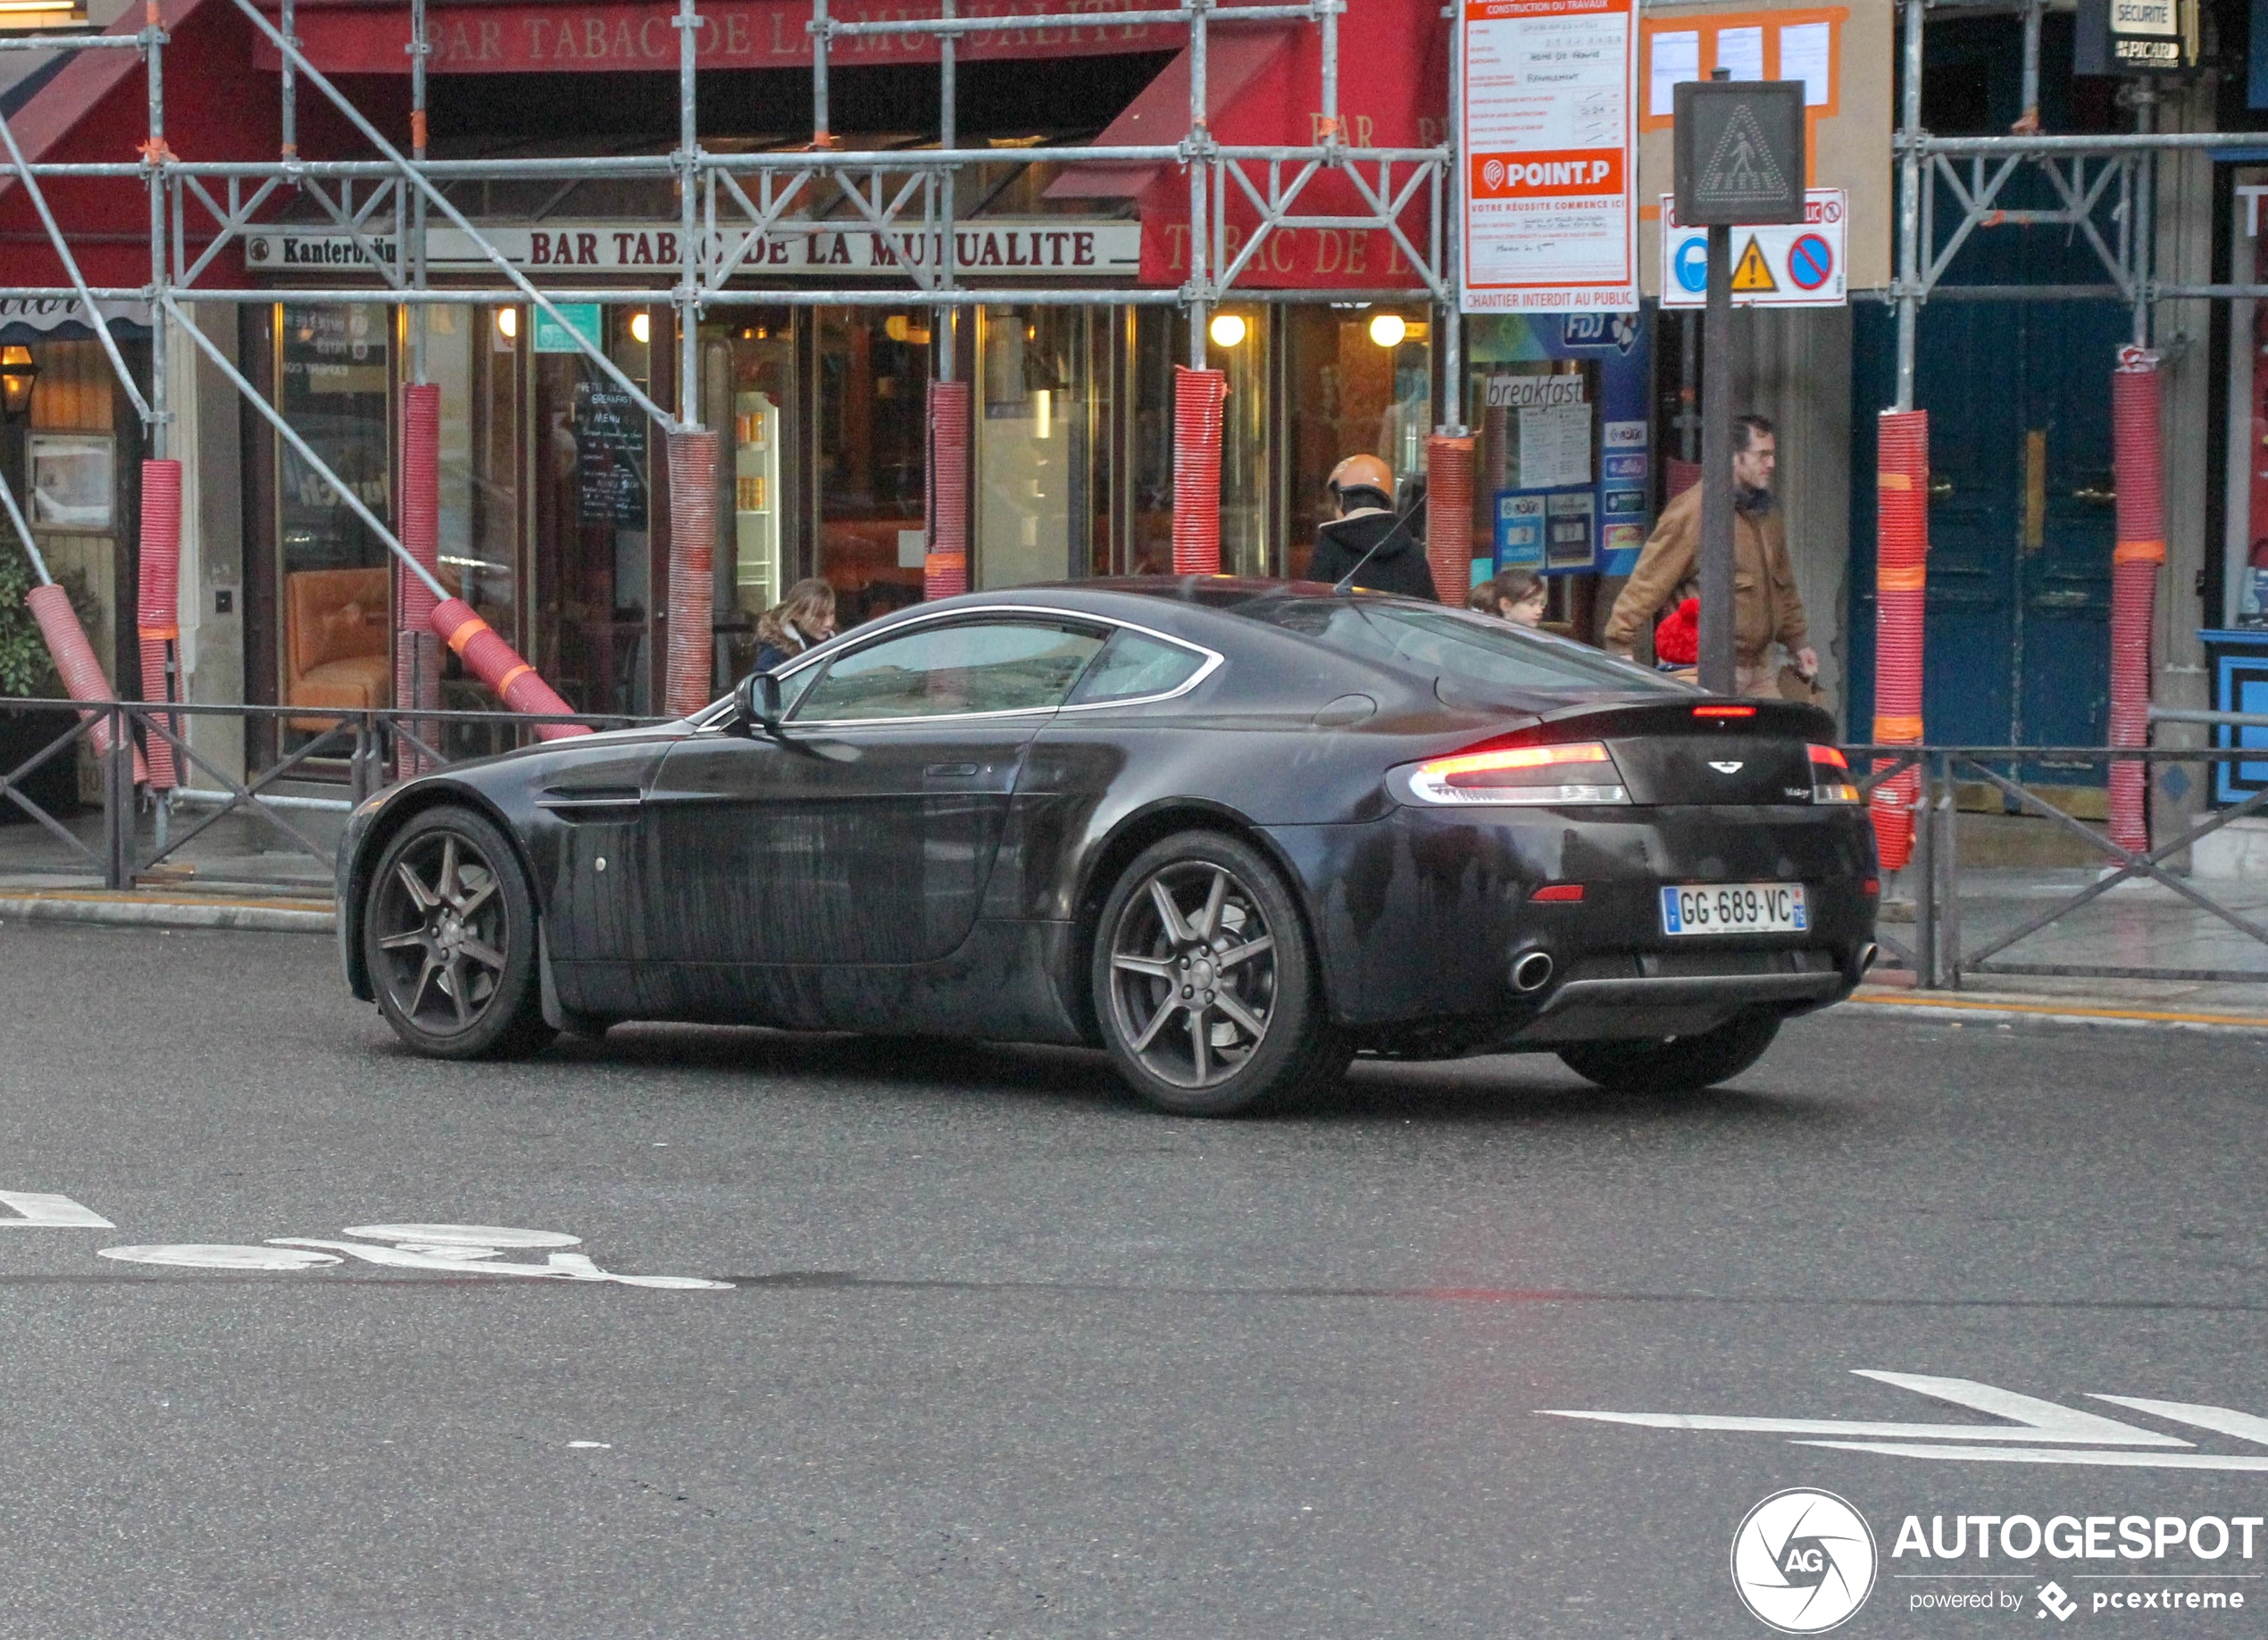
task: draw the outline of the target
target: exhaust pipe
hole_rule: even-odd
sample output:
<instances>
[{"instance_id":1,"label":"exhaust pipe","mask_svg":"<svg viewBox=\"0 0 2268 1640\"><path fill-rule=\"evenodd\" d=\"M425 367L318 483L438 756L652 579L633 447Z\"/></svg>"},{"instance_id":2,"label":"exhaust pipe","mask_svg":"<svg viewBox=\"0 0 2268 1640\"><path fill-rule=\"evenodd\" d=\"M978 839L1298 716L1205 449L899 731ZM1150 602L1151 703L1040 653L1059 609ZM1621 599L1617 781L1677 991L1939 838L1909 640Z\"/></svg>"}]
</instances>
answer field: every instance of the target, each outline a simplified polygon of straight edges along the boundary
<instances>
[{"instance_id":1,"label":"exhaust pipe","mask_svg":"<svg viewBox=\"0 0 2268 1640\"><path fill-rule=\"evenodd\" d=\"M1861 947L1857 954L1856 971L1863 976L1875 964L1880 955L1880 945L1873 942L1868 942Z\"/></svg>"},{"instance_id":2,"label":"exhaust pipe","mask_svg":"<svg viewBox=\"0 0 2268 1640\"><path fill-rule=\"evenodd\" d=\"M1538 991L1549 983L1555 969L1554 960L1547 952L1533 950L1524 953L1515 960L1511 970L1512 983L1515 990L1524 995Z\"/></svg>"}]
</instances>

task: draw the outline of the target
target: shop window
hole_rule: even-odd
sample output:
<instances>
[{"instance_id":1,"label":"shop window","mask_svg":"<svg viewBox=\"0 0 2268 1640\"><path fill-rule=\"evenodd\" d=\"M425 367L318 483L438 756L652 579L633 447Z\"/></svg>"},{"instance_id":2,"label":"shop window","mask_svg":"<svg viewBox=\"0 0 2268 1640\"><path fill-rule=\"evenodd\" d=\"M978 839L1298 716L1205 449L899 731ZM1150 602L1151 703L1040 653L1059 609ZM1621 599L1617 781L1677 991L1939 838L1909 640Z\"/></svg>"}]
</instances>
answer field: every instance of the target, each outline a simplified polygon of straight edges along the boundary
<instances>
[{"instance_id":1,"label":"shop window","mask_svg":"<svg viewBox=\"0 0 2268 1640\"><path fill-rule=\"evenodd\" d=\"M277 545L283 612L279 697L287 705L356 709L383 707L391 702L389 555L382 541L295 449L277 440ZM380 519L390 516L390 387L393 378L388 310L369 304L284 304L279 312L278 400L281 415L359 500ZM294 733L320 732L335 720L309 715L287 720Z\"/></svg>"},{"instance_id":2,"label":"shop window","mask_svg":"<svg viewBox=\"0 0 2268 1640\"><path fill-rule=\"evenodd\" d=\"M720 476L714 599L718 677L736 679L754 668L755 623L763 612L780 602L793 579L792 564L799 536L795 329L788 310L739 310L730 322L702 327L703 419L723 436Z\"/></svg>"},{"instance_id":3,"label":"shop window","mask_svg":"<svg viewBox=\"0 0 2268 1640\"><path fill-rule=\"evenodd\" d=\"M1385 461L1399 480L1424 471L1426 435L1430 426L1430 326L1424 308L1297 304L1285 308L1286 399L1288 426L1288 519L1285 573L1295 579L1304 575L1319 526L1337 514L1325 484L1332 469L1349 454L1372 454Z\"/></svg>"},{"instance_id":4,"label":"shop window","mask_svg":"<svg viewBox=\"0 0 2268 1640\"><path fill-rule=\"evenodd\" d=\"M818 477L819 529L818 573L837 590L838 624L844 628L921 600L923 583L926 495L926 401L930 376L930 321L925 311L821 310L816 322L819 426L812 454Z\"/></svg>"},{"instance_id":5,"label":"shop window","mask_svg":"<svg viewBox=\"0 0 2268 1640\"><path fill-rule=\"evenodd\" d=\"M2222 607L2217 612L2225 627L2268 630L2268 303L2243 299L2232 304L2230 331L2239 340L2230 348L2228 497ZM2268 266L2268 230L2262 227L2261 200L2268 196L2268 170L2237 172L2233 269L2238 280L2259 279ZM2045 492L2045 475L2028 487Z\"/></svg>"},{"instance_id":6,"label":"shop window","mask_svg":"<svg viewBox=\"0 0 2268 1640\"><path fill-rule=\"evenodd\" d=\"M563 351L534 353L536 630L546 651L536 664L578 712L647 715L652 712L651 657L650 421L638 401L580 351L563 342ZM606 306L591 316L611 360L643 389L650 385L650 319L644 312ZM505 309L492 316L491 331L515 349L537 344L521 310ZM513 314L510 335L497 321Z\"/></svg>"},{"instance_id":7,"label":"shop window","mask_svg":"<svg viewBox=\"0 0 2268 1640\"><path fill-rule=\"evenodd\" d=\"M1107 492L1107 468L1096 482L1096 405L1091 390L1092 312L1059 306L983 308L980 318L976 534L978 584L988 588L1063 579L1091 561L1096 491Z\"/></svg>"},{"instance_id":8,"label":"shop window","mask_svg":"<svg viewBox=\"0 0 2268 1640\"><path fill-rule=\"evenodd\" d=\"M1224 415L1222 485L1221 562L1224 573L1268 577L1282 573L1280 556L1272 549L1269 532L1272 472L1267 453L1270 405L1271 327L1266 309L1240 307L1218 310L1208 322L1207 364L1226 373L1229 392ZM1174 364L1189 362L1188 318L1180 311L1144 307L1135 319L1127 572L1166 575L1172 570L1172 535Z\"/></svg>"}]
</instances>

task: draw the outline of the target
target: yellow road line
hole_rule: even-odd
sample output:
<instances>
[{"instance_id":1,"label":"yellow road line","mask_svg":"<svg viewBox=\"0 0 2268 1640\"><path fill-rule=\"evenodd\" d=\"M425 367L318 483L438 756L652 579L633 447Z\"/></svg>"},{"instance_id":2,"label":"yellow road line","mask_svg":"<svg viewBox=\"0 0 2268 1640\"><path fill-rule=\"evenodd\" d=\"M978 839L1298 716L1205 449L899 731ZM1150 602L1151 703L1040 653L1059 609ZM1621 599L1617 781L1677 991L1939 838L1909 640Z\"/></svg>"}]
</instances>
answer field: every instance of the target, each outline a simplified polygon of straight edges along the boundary
<instances>
[{"instance_id":1,"label":"yellow road line","mask_svg":"<svg viewBox=\"0 0 2268 1640\"><path fill-rule=\"evenodd\" d=\"M0 893L0 907L47 901L179 907L220 907L330 912L335 909L331 901L298 899L230 899L207 895L186 896L163 896L138 893L44 891L29 894Z\"/></svg>"},{"instance_id":2,"label":"yellow road line","mask_svg":"<svg viewBox=\"0 0 2268 1640\"><path fill-rule=\"evenodd\" d=\"M1961 1011L2111 1019L2153 1022L2223 1025L2268 1029L2268 1016L2105 1008L2074 1004L2031 1003L1997 1000L1928 997L1908 994L1878 995L1854 995L1848 1000L1855 1003Z\"/></svg>"}]
</instances>

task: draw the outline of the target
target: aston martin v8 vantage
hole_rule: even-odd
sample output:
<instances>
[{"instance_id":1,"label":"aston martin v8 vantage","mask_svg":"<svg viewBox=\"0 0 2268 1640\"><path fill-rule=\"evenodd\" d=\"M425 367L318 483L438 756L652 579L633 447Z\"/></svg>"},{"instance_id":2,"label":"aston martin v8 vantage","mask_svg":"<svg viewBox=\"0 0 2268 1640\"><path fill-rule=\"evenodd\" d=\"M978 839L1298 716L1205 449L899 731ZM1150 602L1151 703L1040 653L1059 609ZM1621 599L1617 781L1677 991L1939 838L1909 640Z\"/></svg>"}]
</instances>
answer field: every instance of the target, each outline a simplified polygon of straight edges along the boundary
<instances>
[{"instance_id":1,"label":"aston martin v8 vantage","mask_svg":"<svg viewBox=\"0 0 2268 1640\"><path fill-rule=\"evenodd\" d=\"M1133 1088L1168 1111L1227 1115L1333 1079L1358 1052L1405 1059L1543 1050L1608 1087L1667 1092L1714 1085L1756 1061L1786 1017L1841 1000L1872 959L1877 884L1872 830L1825 713L1792 703L1722 699L1572 642L1441 606L1302 584L1196 578L1101 580L948 598L858 627L680 721L546 743L401 783L355 812L340 853L338 922L347 982L419 1053L456 1058L516 1053L629 1020L698 1021L1102 1046Z\"/></svg>"}]
</instances>

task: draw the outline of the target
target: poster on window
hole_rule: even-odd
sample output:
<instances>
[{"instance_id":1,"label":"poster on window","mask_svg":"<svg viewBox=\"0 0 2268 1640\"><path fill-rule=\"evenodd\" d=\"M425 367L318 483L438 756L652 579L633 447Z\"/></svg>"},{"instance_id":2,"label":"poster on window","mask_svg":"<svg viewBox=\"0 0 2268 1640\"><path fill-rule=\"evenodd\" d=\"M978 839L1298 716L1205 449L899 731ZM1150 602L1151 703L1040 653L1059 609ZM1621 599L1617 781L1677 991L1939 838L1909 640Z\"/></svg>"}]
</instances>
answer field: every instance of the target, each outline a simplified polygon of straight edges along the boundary
<instances>
[{"instance_id":1,"label":"poster on window","mask_svg":"<svg viewBox=\"0 0 2268 1640\"><path fill-rule=\"evenodd\" d=\"M65 529L107 530L113 527L114 461L113 438L107 434L34 433L29 436L28 448L33 525Z\"/></svg>"},{"instance_id":2,"label":"poster on window","mask_svg":"<svg viewBox=\"0 0 2268 1640\"><path fill-rule=\"evenodd\" d=\"M1637 309L1637 0L1465 0L1463 9L1463 129L1457 192L1463 231L1459 302L1465 312L1622 310Z\"/></svg>"}]
</instances>

